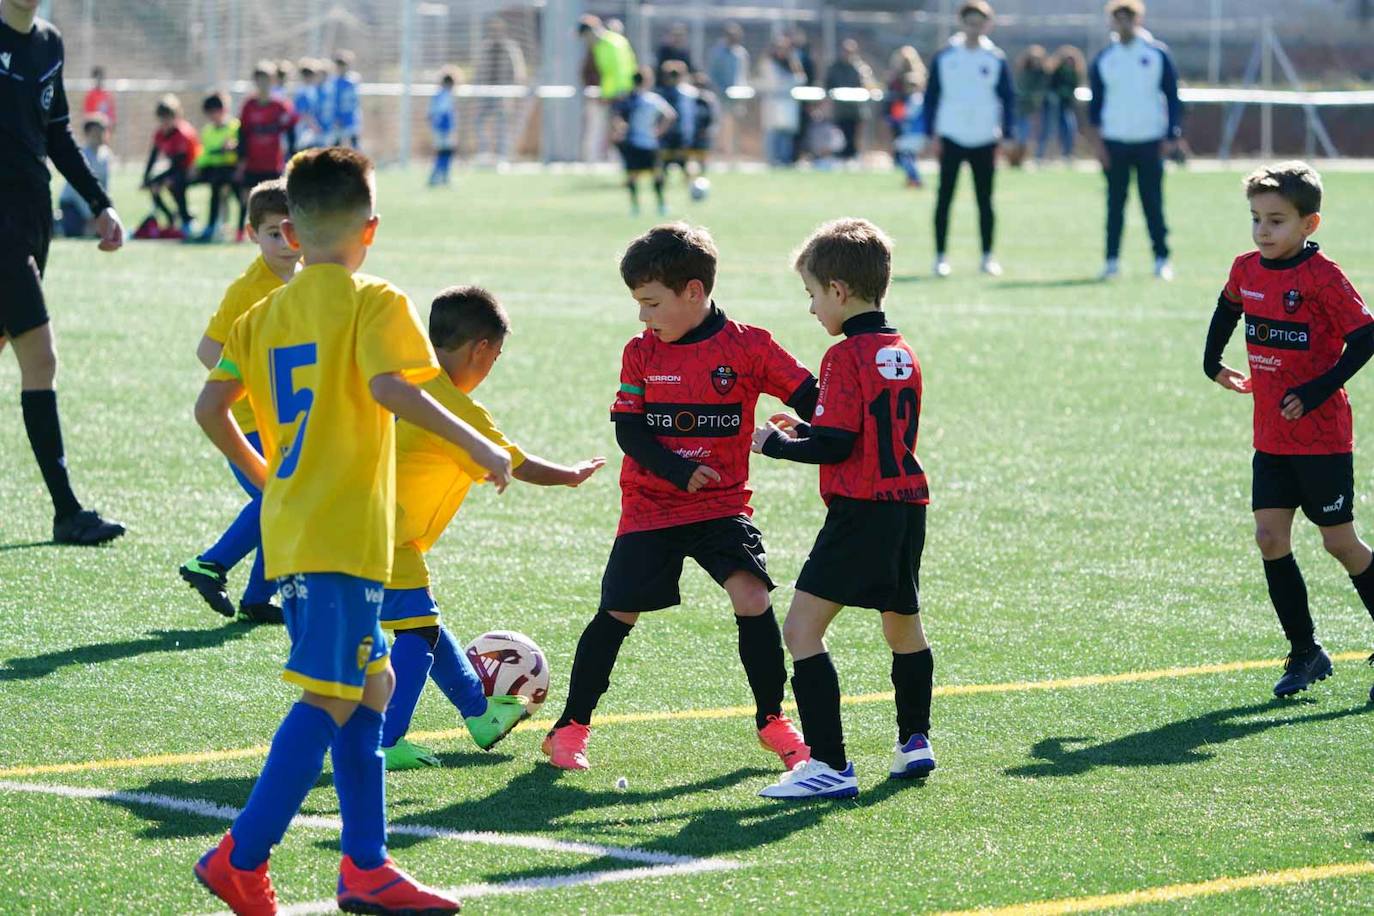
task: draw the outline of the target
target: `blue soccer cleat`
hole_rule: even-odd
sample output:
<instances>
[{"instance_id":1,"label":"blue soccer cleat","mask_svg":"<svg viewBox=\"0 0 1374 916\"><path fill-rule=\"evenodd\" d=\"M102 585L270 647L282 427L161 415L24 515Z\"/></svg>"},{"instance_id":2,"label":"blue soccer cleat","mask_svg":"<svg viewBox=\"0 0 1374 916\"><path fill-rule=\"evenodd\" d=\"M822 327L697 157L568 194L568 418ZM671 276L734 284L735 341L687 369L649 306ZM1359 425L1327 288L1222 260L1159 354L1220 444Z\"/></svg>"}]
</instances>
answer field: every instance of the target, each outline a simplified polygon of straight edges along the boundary
<instances>
[{"instance_id":1,"label":"blue soccer cleat","mask_svg":"<svg viewBox=\"0 0 1374 916\"><path fill-rule=\"evenodd\" d=\"M909 778L922 779L928 776L937 766L929 741L925 735L916 733L904 744L900 743L896 745L893 762L890 768L890 774L892 778L904 779Z\"/></svg>"},{"instance_id":2,"label":"blue soccer cleat","mask_svg":"<svg viewBox=\"0 0 1374 916\"><path fill-rule=\"evenodd\" d=\"M812 759L798 764L775 783L765 788L759 793L761 797L787 799L823 798L834 799L855 797L858 793L858 786L852 762L848 762L844 771L837 771L820 760Z\"/></svg>"},{"instance_id":3,"label":"blue soccer cleat","mask_svg":"<svg viewBox=\"0 0 1374 916\"><path fill-rule=\"evenodd\" d=\"M1291 696L1307 689L1312 683L1323 680L1332 674L1333 666L1330 658L1321 646L1317 646L1305 653L1290 653L1285 662L1285 673L1275 686L1273 690L1275 696L1281 698Z\"/></svg>"}]
</instances>

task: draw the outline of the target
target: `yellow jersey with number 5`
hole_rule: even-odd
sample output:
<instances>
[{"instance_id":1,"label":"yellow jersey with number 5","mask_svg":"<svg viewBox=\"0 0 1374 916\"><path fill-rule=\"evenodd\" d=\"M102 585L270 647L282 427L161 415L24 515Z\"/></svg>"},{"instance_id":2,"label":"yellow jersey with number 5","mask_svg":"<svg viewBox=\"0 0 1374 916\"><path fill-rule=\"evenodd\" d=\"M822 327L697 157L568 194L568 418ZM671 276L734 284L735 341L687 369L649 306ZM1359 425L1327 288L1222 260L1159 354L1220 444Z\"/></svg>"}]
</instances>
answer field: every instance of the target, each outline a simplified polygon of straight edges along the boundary
<instances>
[{"instance_id":1,"label":"yellow jersey with number 5","mask_svg":"<svg viewBox=\"0 0 1374 916\"><path fill-rule=\"evenodd\" d=\"M380 374L398 373L415 385L436 376L440 370L415 308L405 294L385 281L329 263L303 267L289 284L280 288L234 323L211 379L240 381L256 417L268 468L261 518L266 577L273 579L299 573L336 572L385 583L390 577L394 544L395 484L395 417L372 398L368 382Z\"/></svg>"},{"instance_id":2,"label":"yellow jersey with number 5","mask_svg":"<svg viewBox=\"0 0 1374 916\"><path fill-rule=\"evenodd\" d=\"M260 254L245 271L226 290L218 308L208 323L204 335L223 346L234 323L254 305L285 283L269 267ZM248 402L243 399L234 405L233 414L245 434L256 431L256 423Z\"/></svg>"}]
</instances>

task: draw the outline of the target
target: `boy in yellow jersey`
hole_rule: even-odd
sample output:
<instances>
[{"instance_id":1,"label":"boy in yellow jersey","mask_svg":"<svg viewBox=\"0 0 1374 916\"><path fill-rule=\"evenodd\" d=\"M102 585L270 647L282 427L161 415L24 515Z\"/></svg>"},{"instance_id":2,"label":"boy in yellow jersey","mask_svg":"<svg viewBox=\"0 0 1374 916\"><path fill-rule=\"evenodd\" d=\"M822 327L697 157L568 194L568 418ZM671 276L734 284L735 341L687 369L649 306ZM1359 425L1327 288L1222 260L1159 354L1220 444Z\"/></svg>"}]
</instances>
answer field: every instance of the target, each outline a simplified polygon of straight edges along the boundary
<instances>
[{"instance_id":1,"label":"boy in yellow jersey","mask_svg":"<svg viewBox=\"0 0 1374 916\"><path fill-rule=\"evenodd\" d=\"M457 913L459 902L419 885L396 867L386 853L382 719L394 682L379 618L384 583L390 579L395 519L395 417L408 420L467 450L501 491L510 479L510 457L415 386L440 372L413 305L397 287L358 272L376 233L374 168L369 158L353 150L333 148L305 151L293 159L286 175L289 213L282 232L302 253L303 269L235 323L196 404L196 419L213 443L263 492L261 523L266 576L279 581L291 649L282 678L304 689L276 732L261 774L229 833L194 866L197 879L238 913L275 913L277 905L266 862L322 771L324 754L330 752L343 829L337 899L341 911L378 913ZM265 450L258 455L231 415L230 405L247 394Z\"/></svg>"},{"instance_id":2,"label":"boy in yellow jersey","mask_svg":"<svg viewBox=\"0 0 1374 916\"><path fill-rule=\"evenodd\" d=\"M260 256L228 287L196 350L197 359L210 370L218 364L224 344L234 323L255 304L292 278L298 266L300 255L285 239L280 225L289 217L285 180L276 179L258 184L248 196L250 235L259 248ZM264 623L282 623L281 609L270 601L276 590L275 583L264 578L260 528L261 492L245 475L231 464L230 469L250 499L218 541L209 549L180 567L181 577L198 592L212 610L233 619L236 609L227 592L227 572L251 552L257 552L238 610L246 620ZM261 455L262 447L251 407L246 399L237 401L230 410L252 448Z\"/></svg>"},{"instance_id":3,"label":"boy in yellow jersey","mask_svg":"<svg viewBox=\"0 0 1374 916\"><path fill-rule=\"evenodd\" d=\"M472 485L486 474L465 451L406 421L397 427L397 509L395 557L381 612L383 628L392 631L392 664L397 683L385 715L382 744L388 770L440 765L433 752L404 738L428 676L462 714L474 742L485 751L502 739L522 719L527 701L521 696L485 696L481 681L462 648L440 619L424 557L457 513ZM606 463L601 456L568 467L526 454L507 440L485 408L469 396L488 377L510 331L507 314L492 294L485 289L470 286L445 289L432 302L428 333L443 372L421 386L425 392L511 455L514 479L537 485L577 487Z\"/></svg>"}]
</instances>

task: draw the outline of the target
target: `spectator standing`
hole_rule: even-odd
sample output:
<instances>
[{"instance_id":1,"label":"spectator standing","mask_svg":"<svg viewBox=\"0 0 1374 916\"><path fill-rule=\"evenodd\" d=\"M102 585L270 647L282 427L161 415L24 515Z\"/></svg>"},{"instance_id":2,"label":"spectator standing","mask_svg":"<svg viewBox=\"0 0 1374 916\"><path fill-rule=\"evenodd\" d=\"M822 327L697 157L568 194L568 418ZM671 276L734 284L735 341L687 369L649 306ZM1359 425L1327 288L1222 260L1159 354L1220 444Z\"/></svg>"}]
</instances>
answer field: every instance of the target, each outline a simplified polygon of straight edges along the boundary
<instances>
[{"instance_id":1,"label":"spectator standing","mask_svg":"<svg viewBox=\"0 0 1374 916\"><path fill-rule=\"evenodd\" d=\"M1154 276L1167 282L1173 278L1162 197L1163 158L1172 153L1181 134L1177 73L1167 48L1141 26L1146 8L1140 0L1111 0L1107 7L1112 29L1111 44L1097 55L1089 71L1092 90L1089 117L1097 135L1097 155L1107 177L1106 261L1100 278L1108 281L1119 274L1119 252L1131 172L1134 171L1155 259Z\"/></svg>"},{"instance_id":2,"label":"spectator standing","mask_svg":"<svg viewBox=\"0 0 1374 916\"><path fill-rule=\"evenodd\" d=\"M738 128L743 115L743 104L740 100L730 99L729 92L731 87L748 85L750 66L750 55L743 43L743 29L737 22L726 23L722 38L714 45L708 56L707 72L711 83L716 89L720 106L720 147L733 161L738 151Z\"/></svg>"},{"instance_id":3,"label":"spectator standing","mask_svg":"<svg viewBox=\"0 0 1374 916\"><path fill-rule=\"evenodd\" d=\"M689 73L693 68L689 44L688 27L682 23L675 23L670 29L663 43L657 48L656 61L656 79L659 85L664 84L666 74L665 65L672 61L680 61Z\"/></svg>"},{"instance_id":4,"label":"spectator standing","mask_svg":"<svg viewBox=\"0 0 1374 916\"><path fill-rule=\"evenodd\" d=\"M525 86L529 80L525 57L519 44L508 36L505 20L495 16L487 23L486 37L479 51L474 79L475 84L481 86ZM517 104L516 99L479 97L473 126L477 141L477 153L479 157L493 156L499 162L509 162L514 135L514 116Z\"/></svg>"},{"instance_id":5,"label":"spectator standing","mask_svg":"<svg viewBox=\"0 0 1374 916\"><path fill-rule=\"evenodd\" d=\"M779 36L773 42L768 53L760 62L758 77L758 87L760 94L761 122L764 133L767 162L773 166L785 166L795 163L797 138L801 127L801 103L792 95L792 90L805 84L806 75L789 39Z\"/></svg>"},{"instance_id":6,"label":"spectator standing","mask_svg":"<svg viewBox=\"0 0 1374 916\"><path fill-rule=\"evenodd\" d=\"M599 17L588 14L580 18L576 31L588 50L590 67L586 71L594 70L601 97L585 107L586 121L584 136L584 151L592 154L587 158L598 161L604 157L608 135L610 106L617 100L633 91L635 75L638 69L636 56L627 38L619 32L607 28Z\"/></svg>"},{"instance_id":7,"label":"spectator standing","mask_svg":"<svg viewBox=\"0 0 1374 916\"><path fill-rule=\"evenodd\" d=\"M1077 132L1077 93L1087 69L1083 53L1074 46L1064 45L1057 48L1047 63L1049 82L1042 118L1036 158L1044 161L1052 132L1057 135L1063 159L1068 163L1073 161Z\"/></svg>"},{"instance_id":8,"label":"spectator standing","mask_svg":"<svg viewBox=\"0 0 1374 916\"><path fill-rule=\"evenodd\" d=\"M859 89L870 91L877 85L871 68L861 57L858 42L851 38L842 42L840 56L828 68L825 79L825 88L828 94L838 89ZM858 135L863 123L869 116L870 103L866 101L835 100L832 96L830 103L834 121L844 137L844 145L839 155L842 160L853 161L858 154Z\"/></svg>"},{"instance_id":9,"label":"spectator standing","mask_svg":"<svg viewBox=\"0 0 1374 916\"><path fill-rule=\"evenodd\" d=\"M1048 95L1049 75L1046 68L1047 51L1042 45L1032 44L1022 51L1015 63L1014 86L1016 94L1016 117L1014 127L1014 141L1010 161L1013 166L1020 167L1028 153L1031 139L1035 134L1034 118L1041 116Z\"/></svg>"},{"instance_id":10,"label":"spectator standing","mask_svg":"<svg viewBox=\"0 0 1374 916\"><path fill-rule=\"evenodd\" d=\"M116 122L116 104L114 95L105 86L106 73L102 66L94 66L91 72L93 86L87 93L83 101L83 114L88 117L94 114L100 114L106 121L106 139L113 139Z\"/></svg>"}]
</instances>

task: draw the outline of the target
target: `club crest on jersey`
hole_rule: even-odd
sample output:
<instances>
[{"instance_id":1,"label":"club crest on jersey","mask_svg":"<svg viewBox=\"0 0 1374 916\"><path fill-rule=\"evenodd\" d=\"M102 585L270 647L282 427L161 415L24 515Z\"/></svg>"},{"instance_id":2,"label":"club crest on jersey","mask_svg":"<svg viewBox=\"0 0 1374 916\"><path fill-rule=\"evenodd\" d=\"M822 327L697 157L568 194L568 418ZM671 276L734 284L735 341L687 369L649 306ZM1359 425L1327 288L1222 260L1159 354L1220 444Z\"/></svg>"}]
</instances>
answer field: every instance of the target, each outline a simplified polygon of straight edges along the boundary
<instances>
[{"instance_id":1,"label":"club crest on jersey","mask_svg":"<svg viewBox=\"0 0 1374 916\"><path fill-rule=\"evenodd\" d=\"M719 365L711 373L712 386L719 395L727 395L735 386L737 379L737 374L731 366L725 365Z\"/></svg>"},{"instance_id":2,"label":"club crest on jersey","mask_svg":"<svg viewBox=\"0 0 1374 916\"><path fill-rule=\"evenodd\" d=\"M41 94L40 101L40 105L44 111L48 111L51 107L54 95L54 84L50 83L44 87Z\"/></svg>"},{"instance_id":3,"label":"club crest on jersey","mask_svg":"<svg viewBox=\"0 0 1374 916\"><path fill-rule=\"evenodd\" d=\"M1284 295L1283 300L1283 304L1285 312L1290 315L1296 313L1302 305L1302 294L1296 289L1290 289Z\"/></svg>"},{"instance_id":4,"label":"club crest on jersey","mask_svg":"<svg viewBox=\"0 0 1374 916\"><path fill-rule=\"evenodd\" d=\"M903 380L911 377L913 373L913 361L911 355L904 349L897 347L885 347L878 350L875 356L875 364L880 375L884 378L890 380Z\"/></svg>"},{"instance_id":5,"label":"club crest on jersey","mask_svg":"<svg viewBox=\"0 0 1374 916\"><path fill-rule=\"evenodd\" d=\"M12 57L11 52L0 53L0 66L7 70L9 69Z\"/></svg>"},{"instance_id":6,"label":"club crest on jersey","mask_svg":"<svg viewBox=\"0 0 1374 916\"><path fill-rule=\"evenodd\" d=\"M358 670L361 670L365 668L371 658L374 642L372 636L367 636L362 639L357 648L356 658Z\"/></svg>"}]
</instances>

